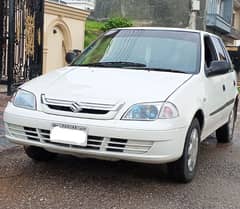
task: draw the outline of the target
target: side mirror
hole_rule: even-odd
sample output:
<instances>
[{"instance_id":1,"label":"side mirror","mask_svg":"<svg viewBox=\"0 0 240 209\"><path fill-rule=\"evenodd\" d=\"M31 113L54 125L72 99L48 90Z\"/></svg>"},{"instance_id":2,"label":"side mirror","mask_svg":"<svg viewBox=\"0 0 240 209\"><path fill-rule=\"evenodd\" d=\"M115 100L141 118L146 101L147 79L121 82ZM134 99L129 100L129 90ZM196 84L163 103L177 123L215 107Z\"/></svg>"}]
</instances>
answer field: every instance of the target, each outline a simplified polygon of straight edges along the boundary
<instances>
[{"instance_id":1,"label":"side mirror","mask_svg":"<svg viewBox=\"0 0 240 209\"><path fill-rule=\"evenodd\" d=\"M71 64L81 53L81 51L76 49L72 51L71 51L66 54L65 59L68 64Z\"/></svg>"},{"instance_id":2,"label":"side mirror","mask_svg":"<svg viewBox=\"0 0 240 209\"><path fill-rule=\"evenodd\" d=\"M230 63L229 63L225 61L212 61L209 68L208 68L206 73L208 77L218 75L224 74L228 72L231 68L231 67Z\"/></svg>"}]
</instances>

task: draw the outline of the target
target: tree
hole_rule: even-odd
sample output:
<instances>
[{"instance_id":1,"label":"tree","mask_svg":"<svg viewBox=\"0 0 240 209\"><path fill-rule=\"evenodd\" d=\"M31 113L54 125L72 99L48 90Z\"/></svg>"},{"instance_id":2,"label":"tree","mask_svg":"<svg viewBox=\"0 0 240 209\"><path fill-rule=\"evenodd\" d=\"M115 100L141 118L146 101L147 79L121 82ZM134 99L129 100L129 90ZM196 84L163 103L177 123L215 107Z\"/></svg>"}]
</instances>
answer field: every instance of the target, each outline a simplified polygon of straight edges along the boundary
<instances>
[{"instance_id":1,"label":"tree","mask_svg":"<svg viewBox=\"0 0 240 209\"><path fill-rule=\"evenodd\" d=\"M114 28L118 28L129 27L133 26L132 22L129 19L121 17L114 17L112 18L111 18L107 21L106 21L101 29L104 31L110 30L110 29Z\"/></svg>"}]
</instances>

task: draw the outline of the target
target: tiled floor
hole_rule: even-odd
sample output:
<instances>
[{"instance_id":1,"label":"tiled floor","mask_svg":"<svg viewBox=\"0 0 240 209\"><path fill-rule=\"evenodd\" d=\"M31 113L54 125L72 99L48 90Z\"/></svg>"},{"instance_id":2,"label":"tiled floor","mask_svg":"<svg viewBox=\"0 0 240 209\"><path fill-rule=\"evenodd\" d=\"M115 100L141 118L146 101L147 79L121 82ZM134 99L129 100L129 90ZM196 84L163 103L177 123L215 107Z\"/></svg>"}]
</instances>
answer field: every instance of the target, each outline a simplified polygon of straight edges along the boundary
<instances>
[{"instance_id":1,"label":"tiled floor","mask_svg":"<svg viewBox=\"0 0 240 209\"><path fill-rule=\"evenodd\" d=\"M0 136L1 138L4 133L3 122L3 112L6 106L8 101L9 101L10 97L7 96L3 94L0 94Z\"/></svg>"},{"instance_id":2,"label":"tiled floor","mask_svg":"<svg viewBox=\"0 0 240 209\"><path fill-rule=\"evenodd\" d=\"M10 99L10 97L5 94L0 93L0 111L4 109L5 108L7 104Z\"/></svg>"},{"instance_id":3,"label":"tiled floor","mask_svg":"<svg viewBox=\"0 0 240 209\"><path fill-rule=\"evenodd\" d=\"M10 97L9 97L4 94L0 94L0 153L3 149L14 146L5 139L4 135L5 131L4 133L3 119L3 112L7 104L7 103L10 99Z\"/></svg>"},{"instance_id":4,"label":"tiled floor","mask_svg":"<svg viewBox=\"0 0 240 209\"><path fill-rule=\"evenodd\" d=\"M2 137L4 133L3 126L3 115L1 111L0 114L0 137Z\"/></svg>"}]
</instances>

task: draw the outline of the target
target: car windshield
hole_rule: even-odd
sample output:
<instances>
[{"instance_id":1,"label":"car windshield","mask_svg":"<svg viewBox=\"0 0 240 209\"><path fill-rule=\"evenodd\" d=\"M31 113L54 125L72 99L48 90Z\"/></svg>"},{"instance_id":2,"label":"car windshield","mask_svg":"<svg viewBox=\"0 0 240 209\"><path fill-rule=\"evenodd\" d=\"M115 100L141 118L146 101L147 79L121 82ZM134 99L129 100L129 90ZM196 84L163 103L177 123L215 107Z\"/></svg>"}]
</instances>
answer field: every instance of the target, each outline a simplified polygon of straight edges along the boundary
<instances>
[{"instance_id":1,"label":"car windshield","mask_svg":"<svg viewBox=\"0 0 240 209\"><path fill-rule=\"evenodd\" d=\"M118 67L130 69L143 70L166 71L185 73L194 74L199 72L200 64L200 35L194 32L178 31L133 29L125 29L121 30L111 30L103 35L86 49L72 64L74 66L85 66L108 67Z\"/></svg>"}]
</instances>

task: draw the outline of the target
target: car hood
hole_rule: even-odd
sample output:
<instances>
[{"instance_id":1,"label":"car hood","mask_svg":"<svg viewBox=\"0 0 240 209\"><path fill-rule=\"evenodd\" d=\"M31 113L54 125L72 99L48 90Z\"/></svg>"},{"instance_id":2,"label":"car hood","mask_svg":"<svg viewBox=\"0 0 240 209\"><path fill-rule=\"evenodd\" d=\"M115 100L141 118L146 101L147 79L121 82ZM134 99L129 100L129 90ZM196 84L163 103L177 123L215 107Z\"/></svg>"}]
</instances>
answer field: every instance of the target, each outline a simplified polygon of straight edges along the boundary
<instances>
[{"instance_id":1,"label":"car hood","mask_svg":"<svg viewBox=\"0 0 240 209\"><path fill-rule=\"evenodd\" d=\"M164 101L181 85L192 76L188 74L165 72L161 72L141 70L122 69L112 68L100 68L78 67L67 67L62 69L61 69L40 77L24 85L23 88L27 90L32 91L37 94L45 94L46 98L50 98L54 99L81 102L89 102L107 104L115 104L121 102L134 102L132 103L149 102Z\"/></svg>"}]
</instances>

